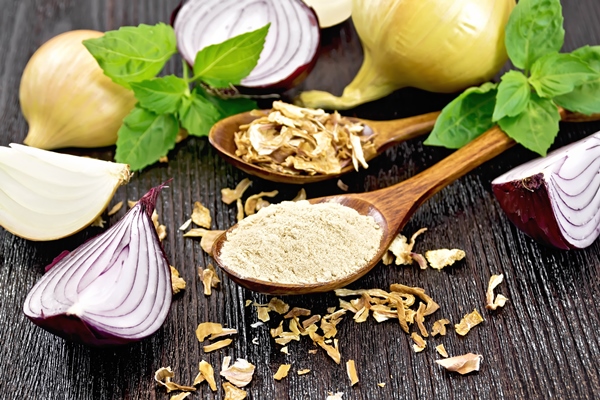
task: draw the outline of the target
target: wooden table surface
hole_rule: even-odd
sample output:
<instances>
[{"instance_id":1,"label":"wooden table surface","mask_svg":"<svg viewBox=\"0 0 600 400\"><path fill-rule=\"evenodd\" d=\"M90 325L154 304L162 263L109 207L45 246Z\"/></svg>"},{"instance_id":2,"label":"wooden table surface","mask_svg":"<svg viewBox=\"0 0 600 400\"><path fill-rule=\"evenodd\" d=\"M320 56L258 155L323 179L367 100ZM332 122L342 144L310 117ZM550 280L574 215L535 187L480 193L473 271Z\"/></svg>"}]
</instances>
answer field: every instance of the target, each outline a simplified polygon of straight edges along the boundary
<instances>
[{"instance_id":1,"label":"wooden table surface","mask_svg":"<svg viewBox=\"0 0 600 400\"><path fill-rule=\"evenodd\" d=\"M139 198L147 189L172 177L172 185L159 196L158 211L169 233L163 245L171 263L177 267L189 285L182 294L175 296L166 324L153 336L139 343L116 349L94 349L62 340L31 324L21 312L26 294L43 273L44 267L64 249L72 249L102 230L93 227L71 237L53 242L29 242L0 229L0 371L0 399L169 399L169 395L153 381L153 372L162 366L172 366L178 383L190 383L196 374L199 360L206 359L218 370L224 355L246 359L256 365L255 377L248 387L250 399L325 399L328 392L344 392L343 399L550 399L600 399L600 240L583 251L561 251L540 246L512 226L499 207L490 190L491 179L534 156L520 147L510 150L447 187L422 206L403 231L409 235L423 226L429 229L418 241L416 252L443 247L465 249L467 259L440 272L411 266L379 266L351 287L388 289L391 282L423 287L441 306L428 322L445 317L456 323L466 313L478 308L486 321L463 338L451 330L446 337L432 339L423 353L413 353L411 340L395 321L376 323L373 319L357 325L348 314L338 328L342 365L335 364L323 351L308 353L314 346L308 338L289 344L289 355L281 353L268 332L269 324L252 328L258 317L252 307L243 307L246 299L266 303L270 297L244 290L220 274L224 284L209 297L205 296L195 270L212 262L195 240L185 239L177 229L188 217L196 200L210 207L215 229L226 229L235 222L236 209L220 201L220 188L232 187L246 176L220 159L205 138L191 138L179 144L169 156L169 164L156 164L135 175L130 184L119 189L113 202ZM124 25L167 21L178 0L37 0L0 0L0 145L24 141L28 127L20 112L18 91L21 74L30 56L45 41L62 32L74 29L112 30ZM389 186L419 172L449 154L448 150L423 146L419 138L386 151L366 171L350 174L343 179L353 193ZM363 54L351 22L323 31L323 52L313 73L290 96L302 89L325 89L339 94L358 69ZM440 109L453 97L404 88L385 99L353 109L345 114L375 119L391 119ZM596 0L563 0L566 32L565 51L587 44L600 45L600 3ZM230 347L207 355L193 333L198 323L212 320L240 330ZM434 361L439 358L433 347L441 342L452 356L472 352L484 355L481 372L463 376L445 372ZM506 279L499 289L509 300L505 308L492 313L484 309L485 291L490 274L504 273ZM290 305L306 307L318 314L339 303L333 293L284 298ZM600 123L563 124L556 145L565 144L600 130ZM250 192L279 189L278 201L292 198L299 188L254 179ZM305 186L309 198L341 192L335 181ZM361 383L350 388L344 365L349 359L355 359ZM223 398L223 389L213 394L204 383L188 399ZM278 383L272 376L282 363L293 364L289 377ZM88 153L111 157L113 148ZM172 62L166 72L180 71L180 62ZM107 220L112 225L122 216L123 211ZM300 377L295 371L306 368L312 372Z\"/></svg>"}]
</instances>

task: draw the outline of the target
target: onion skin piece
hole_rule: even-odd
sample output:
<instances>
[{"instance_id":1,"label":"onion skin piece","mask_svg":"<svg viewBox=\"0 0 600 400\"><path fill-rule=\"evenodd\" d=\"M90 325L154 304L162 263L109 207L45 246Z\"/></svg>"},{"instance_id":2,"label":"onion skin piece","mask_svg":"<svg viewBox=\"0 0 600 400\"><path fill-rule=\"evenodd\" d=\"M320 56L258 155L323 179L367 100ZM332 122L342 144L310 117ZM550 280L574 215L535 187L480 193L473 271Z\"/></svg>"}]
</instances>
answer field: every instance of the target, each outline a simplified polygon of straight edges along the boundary
<instances>
[{"instance_id":1,"label":"onion skin piece","mask_svg":"<svg viewBox=\"0 0 600 400\"><path fill-rule=\"evenodd\" d=\"M585 248L592 244L600 234L600 131L586 138L558 149L541 158L534 159L511 170L492 181L492 190L498 202L510 221L518 228L539 243L565 250Z\"/></svg>"},{"instance_id":2,"label":"onion skin piece","mask_svg":"<svg viewBox=\"0 0 600 400\"><path fill-rule=\"evenodd\" d=\"M320 41L320 32L318 18L316 12L310 7L300 0L274 0L258 1L238 0L234 5L239 8L227 10L232 13L237 11L241 15L245 4L254 3L264 3L268 7L272 7L271 3L296 3L301 9L305 11L310 23L311 32L314 37L314 48L312 49L310 57L304 64L300 65L285 77L281 79L262 84L250 83L245 82L252 76L252 73L238 85L236 85L236 89L241 93L249 95L261 95L275 93L280 93L290 89L300 84L308 75L316 64L319 53ZM206 2L206 0L183 0L172 12L170 21L175 30L178 44L179 52L184 60L193 68L195 54L192 55L183 49L181 34L178 28L182 23L178 18L183 7L192 2ZM267 40L274 35L274 25L273 20L266 19L262 22L272 22L267 36ZM236 32L227 36L230 38L243 32ZM261 59L253 71L255 71L261 67ZM230 94L229 91L224 91L225 95ZM204 34L202 30L198 35ZM209 21L214 18L208 17ZM277 67L281 68L284 66L280 65ZM259 28L258 24L254 29ZM268 15L265 11L264 15Z\"/></svg>"},{"instance_id":3,"label":"onion skin piece","mask_svg":"<svg viewBox=\"0 0 600 400\"><path fill-rule=\"evenodd\" d=\"M87 345L101 347L123 345L143 339L155 333L165 321L172 301L171 277L169 264L151 219L158 194L165 184L152 189L137 202L120 221L102 234L86 242L70 253L62 252L47 268L47 273L39 280L26 297L23 310L25 314L33 323L58 336Z\"/></svg>"}]
</instances>

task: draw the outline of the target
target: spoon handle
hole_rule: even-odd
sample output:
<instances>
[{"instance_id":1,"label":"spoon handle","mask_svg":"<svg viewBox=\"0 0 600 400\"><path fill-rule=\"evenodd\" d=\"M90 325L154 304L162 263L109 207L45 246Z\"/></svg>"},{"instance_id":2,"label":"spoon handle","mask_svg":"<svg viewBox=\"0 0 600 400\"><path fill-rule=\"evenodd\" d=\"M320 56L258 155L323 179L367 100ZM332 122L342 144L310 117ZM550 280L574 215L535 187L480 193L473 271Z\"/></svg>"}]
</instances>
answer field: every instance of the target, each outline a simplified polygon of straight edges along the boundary
<instances>
[{"instance_id":1,"label":"spoon handle","mask_svg":"<svg viewBox=\"0 0 600 400\"><path fill-rule=\"evenodd\" d=\"M406 118L386 121L379 121L365 120L363 121L377 133L374 139L374 144L379 154L386 149L397 143L409 140L415 138L431 131L440 113L439 111L429 113Z\"/></svg>"}]
</instances>

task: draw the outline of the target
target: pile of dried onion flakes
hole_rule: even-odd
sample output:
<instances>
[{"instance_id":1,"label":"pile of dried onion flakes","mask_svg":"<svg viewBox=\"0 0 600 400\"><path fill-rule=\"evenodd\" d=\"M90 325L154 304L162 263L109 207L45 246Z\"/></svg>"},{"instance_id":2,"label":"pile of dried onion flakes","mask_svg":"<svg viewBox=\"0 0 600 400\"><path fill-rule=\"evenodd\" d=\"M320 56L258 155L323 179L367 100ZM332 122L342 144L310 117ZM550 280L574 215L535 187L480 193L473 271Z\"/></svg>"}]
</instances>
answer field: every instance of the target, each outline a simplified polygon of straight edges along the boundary
<instances>
[{"instance_id":1,"label":"pile of dried onion flakes","mask_svg":"<svg viewBox=\"0 0 600 400\"><path fill-rule=\"evenodd\" d=\"M336 112L330 114L321 109L303 108L276 100L267 116L261 110L254 111L257 118L249 124L240 126L234 138L237 149L235 154L245 161L276 172L295 175L338 174L342 168L351 162L357 171L360 165L364 168L369 168L366 159L375 155L375 148L373 143L374 135L365 135L364 125L350 120Z\"/></svg>"}]
</instances>

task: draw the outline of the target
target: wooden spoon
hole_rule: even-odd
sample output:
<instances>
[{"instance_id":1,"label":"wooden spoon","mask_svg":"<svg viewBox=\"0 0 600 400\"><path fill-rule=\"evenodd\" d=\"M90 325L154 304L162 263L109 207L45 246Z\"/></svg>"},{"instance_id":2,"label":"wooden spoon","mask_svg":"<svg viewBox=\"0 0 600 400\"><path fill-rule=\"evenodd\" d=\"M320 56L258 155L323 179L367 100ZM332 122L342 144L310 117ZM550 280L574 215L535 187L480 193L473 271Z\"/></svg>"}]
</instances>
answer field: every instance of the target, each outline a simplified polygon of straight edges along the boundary
<instances>
[{"instance_id":1,"label":"wooden spoon","mask_svg":"<svg viewBox=\"0 0 600 400\"><path fill-rule=\"evenodd\" d=\"M271 294L303 294L328 291L343 287L360 278L376 266L393 240L421 204L450 183L513 146L515 142L495 126L465 146L431 167L409 179L389 187L375 191L357 194L347 194L311 199L311 203L335 202L357 210L360 214L372 216L382 229L383 233L378 252L368 264L352 274L340 279L323 283L303 284L284 284L259 280L239 275L232 267L224 264L220 256L222 247L226 239L226 234L221 235L215 242L212 249L213 257L219 266L237 283L251 290ZM589 116L569 113L560 108L562 121L590 121L600 119L600 114ZM237 225L230 228L227 232L236 229Z\"/></svg>"},{"instance_id":2,"label":"wooden spoon","mask_svg":"<svg viewBox=\"0 0 600 400\"><path fill-rule=\"evenodd\" d=\"M248 124L258 117L247 112L228 117L216 123L212 128L209 134L209 141L221 156L228 162L247 173L268 180L282 183L299 184L306 184L331 179L354 170L351 162L343 167L340 173L334 174L300 175L294 175L276 172L244 161L235 154L236 148L234 140L234 133L238 131L240 125ZM350 121L360 122L366 125L364 136L374 135L374 143L377 153L366 159L367 162L393 145L419 136L431 131L440 112L433 112L427 114L401 119L386 121L377 121L348 117ZM264 110L266 114L269 110Z\"/></svg>"}]
</instances>

